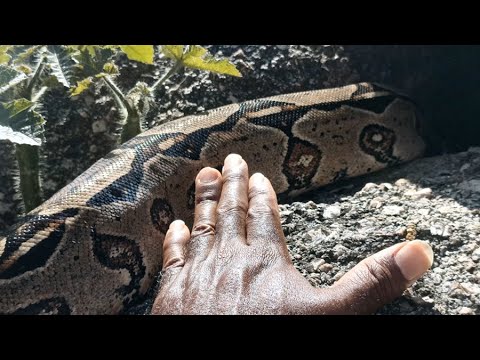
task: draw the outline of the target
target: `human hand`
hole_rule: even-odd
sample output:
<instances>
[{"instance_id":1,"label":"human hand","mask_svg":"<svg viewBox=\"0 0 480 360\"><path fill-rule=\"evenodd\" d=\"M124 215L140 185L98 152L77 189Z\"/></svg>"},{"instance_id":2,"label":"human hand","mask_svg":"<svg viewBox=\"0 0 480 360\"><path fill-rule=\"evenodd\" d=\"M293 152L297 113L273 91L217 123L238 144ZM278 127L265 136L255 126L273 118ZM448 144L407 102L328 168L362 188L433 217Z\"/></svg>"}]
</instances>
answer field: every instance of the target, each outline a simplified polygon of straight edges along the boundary
<instances>
[{"instance_id":1,"label":"human hand","mask_svg":"<svg viewBox=\"0 0 480 360\"><path fill-rule=\"evenodd\" d=\"M164 257L162 282L152 310L152 314L363 314L370 313L399 296L429 269L433 261L433 252L428 244L419 240L396 244L373 255L362 261L330 288L314 288L294 267L290 259L280 221L276 195L269 180L258 173L249 178L247 163L238 155L232 153L225 160L222 174L213 168L203 168L196 178L196 201L194 225L191 233L186 225L180 220L172 222L164 240Z\"/></svg>"}]
</instances>

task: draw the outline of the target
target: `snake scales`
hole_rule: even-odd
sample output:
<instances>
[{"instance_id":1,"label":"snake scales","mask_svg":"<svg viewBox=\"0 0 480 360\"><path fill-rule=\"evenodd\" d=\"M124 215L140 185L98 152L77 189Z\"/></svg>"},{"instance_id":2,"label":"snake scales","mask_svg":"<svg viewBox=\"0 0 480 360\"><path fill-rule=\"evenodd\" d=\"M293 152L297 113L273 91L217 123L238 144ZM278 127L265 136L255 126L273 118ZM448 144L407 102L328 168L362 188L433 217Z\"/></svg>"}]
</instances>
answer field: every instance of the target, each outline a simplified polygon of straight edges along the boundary
<instances>
[{"instance_id":1,"label":"snake scales","mask_svg":"<svg viewBox=\"0 0 480 360\"><path fill-rule=\"evenodd\" d=\"M225 106L202 115L185 117L144 132L105 156L43 204L26 215L0 242L0 313L33 314L98 314L119 313L151 287L161 267L163 239L170 222L177 218L184 219L189 226L192 222L194 203L194 179L199 170L206 166L219 168L228 153L238 153L247 161L251 173L261 172L269 178L280 198L287 198L340 179L361 175L421 156L425 146L419 134L415 107L411 101L377 85L362 83L339 88L282 95Z\"/></svg>"}]
</instances>

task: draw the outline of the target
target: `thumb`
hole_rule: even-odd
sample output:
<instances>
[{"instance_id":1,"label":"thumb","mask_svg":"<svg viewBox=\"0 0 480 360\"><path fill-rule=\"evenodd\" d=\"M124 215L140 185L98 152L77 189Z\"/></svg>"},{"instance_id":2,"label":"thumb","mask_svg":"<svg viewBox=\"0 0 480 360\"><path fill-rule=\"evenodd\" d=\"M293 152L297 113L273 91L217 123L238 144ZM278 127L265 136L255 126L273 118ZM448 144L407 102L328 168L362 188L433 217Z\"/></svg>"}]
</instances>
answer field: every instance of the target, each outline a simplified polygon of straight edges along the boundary
<instances>
[{"instance_id":1,"label":"thumb","mask_svg":"<svg viewBox=\"0 0 480 360\"><path fill-rule=\"evenodd\" d=\"M402 292L422 276L433 264L433 251L429 244L419 240L415 241L400 243L383 250L363 260L345 275L328 290L332 292L330 299L336 299L332 305L335 313L352 314L362 314L371 313L400 296Z\"/></svg>"}]
</instances>

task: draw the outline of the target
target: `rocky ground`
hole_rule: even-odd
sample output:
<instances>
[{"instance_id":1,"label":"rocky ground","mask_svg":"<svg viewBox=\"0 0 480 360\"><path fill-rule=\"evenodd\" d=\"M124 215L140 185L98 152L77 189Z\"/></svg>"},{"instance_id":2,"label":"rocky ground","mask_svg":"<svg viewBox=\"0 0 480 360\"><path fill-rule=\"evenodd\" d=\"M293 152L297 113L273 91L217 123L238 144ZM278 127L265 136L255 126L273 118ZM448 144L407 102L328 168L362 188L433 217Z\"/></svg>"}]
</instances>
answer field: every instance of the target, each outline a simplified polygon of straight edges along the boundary
<instances>
[{"instance_id":1,"label":"rocky ground","mask_svg":"<svg viewBox=\"0 0 480 360\"><path fill-rule=\"evenodd\" d=\"M313 285L320 287L330 285L361 260L377 251L406 239L418 239L428 241L434 250L435 258L432 269L398 300L380 310L378 314L480 314L480 148L471 148L467 152L421 159L395 169L356 180L346 187L338 186L316 192L310 201L281 205L282 222L295 265Z\"/></svg>"},{"instance_id":2,"label":"rocky ground","mask_svg":"<svg viewBox=\"0 0 480 360\"><path fill-rule=\"evenodd\" d=\"M315 286L322 287L331 285L361 260L378 251L401 241L417 239L427 241L433 248L435 259L431 270L395 301L379 310L378 314L404 314L415 315L438 314L458 314L465 315L480 314L480 148L471 148L466 152L420 159L402 166L315 191L292 203L280 205L282 224L294 266ZM131 310L131 314L148 313L156 291L152 291L145 303Z\"/></svg>"}]
</instances>

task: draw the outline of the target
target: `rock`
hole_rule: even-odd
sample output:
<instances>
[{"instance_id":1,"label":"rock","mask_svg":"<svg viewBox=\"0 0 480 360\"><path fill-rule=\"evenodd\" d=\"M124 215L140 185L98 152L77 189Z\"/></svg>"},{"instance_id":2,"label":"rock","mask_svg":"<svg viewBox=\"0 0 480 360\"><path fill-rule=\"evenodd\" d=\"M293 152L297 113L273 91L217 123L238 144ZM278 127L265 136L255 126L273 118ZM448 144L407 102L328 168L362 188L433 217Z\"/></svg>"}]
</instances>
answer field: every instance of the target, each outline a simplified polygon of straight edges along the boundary
<instances>
[{"instance_id":1,"label":"rock","mask_svg":"<svg viewBox=\"0 0 480 360\"><path fill-rule=\"evenodd\" d=\"M379 185L379 189L383 191L387 191L393 189L393 185L389 183L382 183Z\"/></svg>"},{"instance_id":2,"label":"rock","mask_svg":"<svg viewBox=\"0 0 480 360\"><path fill-rule=\"evenodd\" d=\"M476 262L479 262L480 260L480 247L478 248L472 252L472 260Z\"/></svg>"},{"instance_id":3,"label":"rock","mask_svg":"<svg viewBox=\"0 0 480 360\"><path fill-rule=\"evenodd\" d=\"M349 249L343 245L339 244L338 244L333 247L334 256L337 258L343 255L344 255L349 252Z\"/></svg>"},{"instance_id":4,"label":"rock","mask_svg":"<svg viewBox=\"0 0 480 360\"><path fill-rule=\"evenodd\" d=\"M107 130L107 126L104 120L98 120L92 123L92 129L93 133L101 133L106 131Z\"/></svg>"},{"instance_id":5,"label":"rock","mask_svg":"<svg viewBox=\"0 0 480 360\"><path fill-rule=\"evenodd\" d=\"M391 205L389 206L385 206L382 210L382 214L390 216L397 216L404 212L404 208L400 206L395 205Z\"/></svg>"},{"instance_id":6,"label":"rock","mask_svg":"<svg viewBox=\"0 0 480 360\"><path fill-rule=\"evenodd\" d=\"M413 199L414 200L418 200L424 198L431 198L432 196L432 189L430 188L426 188L416 191L409 191L405 192L405 195Z\"/></svg>"},{"instance_id":7,"label":"rock","mask_svg":"<svg viewBox=\"0 0 480 360\"><path fill-rule=\"evenodd\" d=\"M369 204L369 207L374 209L378 209L378 208L382 207L383 203L382 198L378 197L377 197L373 199L372 199Z\"/></svg>"},{"instance_id":8,"label":"rock","mask_svg":"<svg viewBox=\"0 0 480 360\"><path fill-rule=\"evenodd\" d=\"M461 307L458 313L460 315L475 315L475 313L473 309L466 307Z\"/></svg>"},{"instance_id":9,"label":"rock","mask_svg":"<svg viewBox=\"0 0 480 360\"><path fill-rule=\"evenodd\" d=\"M423 216L427 216L430 212L430 209L422 208L423 209L419 209L418 208L417 213Z\"/></svg>"},{"instance_id":10,"label":"rock","mask_svg":"<svg viewBox=\"0 0 480 360\"><path fill-rule=\"evenodd\" d=\"M341 213L341 209L339 206L335 205L331 205L326 208L323 213L323 217L327 219L333 219L339 217Z\"/></svg>"},{"instance_id":11,"label":"rock","mask_svg":"<svg viewBox=\"0 0 480 360\"><path fill-rule=\"evenodd\" d=\"M395 186L400 187L400 188L405 187L412 184L411 183L411 182L407 179L401 178L394 182Z\"/></svg>"},{"instance_id":12,"label":"rock","mask_svg":"<svg viewBox=\"0 0 480 360\"><path fill-rule=\"evenodd\" d=\"M324 273L331 271L333 269L333 265L332 265L328 263L323 263L325 264L320 265L318 269L322 272L326 272Z\"/></svg>"},{"instance_id":13,"label":"rock","mask_svg":"<svg viewBox=\"0 0 480 360\"><path fill-rule=\"evenodd\" d=\"M308 209L315 209L317 208L317 204L316 203L312 201L307 201L309 202L305 203L304 207Z\"/></svg>"},{"instance_id":14,"label":"rock","mask_svg":"<svg viewBox=\"0 0 480 360\"><path fill-rule=\"evenodd\" d=\"M365 184L361 191L362 191L368 192L373 189L377 189L378 187L378 185L374 183L369 183Z\"/></svg>"},{"instance_id":15,"label":"rock","mask_svg":"<svg viewBox=\"0 0 480 360\"><path fill-rule=\"evenodd\" d=\"M292 213L293 215L293 211L288 209L281 209L280 212L280 216L283 217L287 217L291 215Z\"/></svg>"},{"instance_id":16,"label":"rock","mask_svg":"<svg viewBox=\"0 0 480 360\"><path fill-rule=\"evenodd\" d=\"M439 222L435 222L431 224L430 229L430 233L435 236L449 237L451 234L450 229L448 225L443 225L443 224Z\"/></svg>"},{"instance_id":17,"label":"rock","mask_svg":"<svg viewBox=\"0 0 480 360\"><path fill-rule=\"evenodd\" d=\"M437 209L438 212L442 214L448 214L453 212L454 210L451 206L447 205L448 206L442 206Z\"/></svg>"},{"instance_id":18,"label":"rock","mask_svg":"<svg viewBox=\"0 0 480 360\"><path fill-rule=\"evenodd\" d=\"M326 263L324 259L317 259L312 261L306 266L307 271L311 272L315 272L320 271L320 266Z\"/></svg>"}]
</instances>

